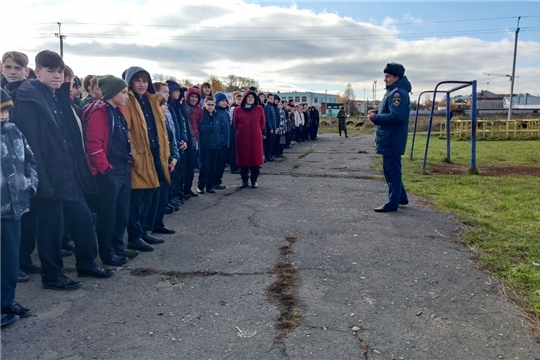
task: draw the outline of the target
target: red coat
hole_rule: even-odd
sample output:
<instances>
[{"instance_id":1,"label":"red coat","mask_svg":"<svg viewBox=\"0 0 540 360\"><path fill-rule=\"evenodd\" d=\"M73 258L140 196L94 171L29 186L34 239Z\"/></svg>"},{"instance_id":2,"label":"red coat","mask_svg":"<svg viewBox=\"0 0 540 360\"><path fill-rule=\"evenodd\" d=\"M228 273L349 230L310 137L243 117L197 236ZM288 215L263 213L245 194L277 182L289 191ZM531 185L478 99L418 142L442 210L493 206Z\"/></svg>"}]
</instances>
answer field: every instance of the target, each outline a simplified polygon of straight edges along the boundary
<instances>
[{"instance_id":1,"label":"red coat","mask_svg":"<svg viewBox=\"0 0 540 360\"><path fill-rule=\"evenodd\" d=\"M241 167L260 166L264 164L263 145L263 131L265 127L265 122L264 109L258 105L258 96L255 95L256 102L250 112L243 108L245 100L246 93L241 106L236 107L233 117L233 123L236 130L236 157L237 165Z\"/></svg>"}]
</instances>

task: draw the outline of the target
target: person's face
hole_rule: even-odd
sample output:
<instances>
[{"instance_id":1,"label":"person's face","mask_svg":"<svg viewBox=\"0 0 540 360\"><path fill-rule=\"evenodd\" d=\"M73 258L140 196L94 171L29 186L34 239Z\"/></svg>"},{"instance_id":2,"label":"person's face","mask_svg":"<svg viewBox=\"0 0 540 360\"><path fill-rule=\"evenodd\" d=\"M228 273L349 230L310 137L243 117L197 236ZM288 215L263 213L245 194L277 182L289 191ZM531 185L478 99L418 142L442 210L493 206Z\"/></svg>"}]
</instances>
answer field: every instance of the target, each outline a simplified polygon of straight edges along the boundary
<instances>
[{"instance_id":1,"label":"person's face","mask_svg":"<svg viewBox=\"0 0 540 360\"><path fill-rule=\"evenodd\" d=\"M199 99L197 95L195 94L191 94L189 97L189 101L192 106L196 105L199 101Z\"/></svg>"},{"instance_id":2,"label":"person's face","mask_svg":"<svg viewBox=\"0 0 540 360\"><path fill-rule=\"evenodd\" d=\"M202 90L204 95L210 95L211 91L211 88L207 86L203 86Z\"/></svg>"},{"instance_id":3,"label":"person's face","mask_svg":"<svg viewBox=\"0 0 540 360\"><path fill-rule=\"evenodd\" d=\"M385 74L385 76L384 81L387 87L392 85L399 80L399 77L389 74Z\"/></svg>"},{"instance_id":4,"label":"person's face","mask_svg":"<svg viewBox=\"0 0 540 360\"><path fill-rule=\"evenodd\" d=\"M178 100L180 96L180 90L177 89L177 90L172 91L170 94L170 95L173 100Z\"/></svg>"},{"instance_id":5,"label":"person's face","mask_svg":"<svg viewBox=\"0 0 540 360\"><path fill-rule=\"evenodd\" d=\"M35 71L38 78L40 82L53 91L60 88L64 80L64 70L59 68L54 69L48 68L39 68L35 70Z\"/></svg>"},{"instance_id":6,"label":"person's face","mask_svg":"<svg viewBox=\"0 0 540 360\"><path fill-rule=\"evenodd\" d=\"M15 62L12 58L7 58L1 67L0 67L5 77L8 82L12 82L24 80L29 74L29 69L22 67Z\"/></svg>"},{"instance_id":7,"label":"person's face","mask_svg":"<svg viewBox=\"0 0 540 360\"><path fill-rule=\"evenodd\" d=\"M267 98L267 102L274 103L274 97L272 96L268 96Z\"/></svg>"},{"instance_id":8,"label":"person's face","mask_svg":"<svg viewBox=\"0 0 540 360\"><path fill-rule=\"evenodd\" d=\"M280 110L281 108L282 110L283 106L280 101L279 103L278 101L277 105Z\"/></svg>"},{"instance_id":9,"label":"person's face","mask_svg":"<svg viewBox=\"0 0 540 360\"><path fill-rule=\"evenodd\" d=\"M148 79L144 76L140 76L132 82L132 86L133 90L136 94L140 96L144 95L147 91L149 86Z\"/></svg>"},{"instance_id":10,"label":"person's face","mask_svg":"<svg viewBox=\"0 0 540 360\"><path fill-rule=\"evenodd\" d=\"M124 106L127 102L129 98L128 92L128 88L126 86L126 88L112 98L112 101L118 106Z\"/></svg>"},{"instance_id":11,"label":"person's face","mask_svg":"<svg viewBox=\"0 0 540 360\"><path fill-rule=\"evenodd\" d=\"M161 86L160 91L159 89L158 94L162 95L167 102L168 100L170 95L169 94L169 90L168 86Z\"/></svg>"},{"instance_id":12,"label":"person's face","mask_svg":"<svg viewBox=\"0 0 540 360\"><path fill-rule=\"evenodd\" d=\"M280 101L278 99L274 98L274 104L277 104L275 105L280 104Z\"/></svg>"},{"instance_id":13,"label":"person's face","mask_svg":"<svg viewBox=\"0 0 540 360\"><path fill-rule=\"evenodd\" d=\"M206 110L209 112L213 112L215 107L215 102L213 101L206 101L204 105Z\"/></svg>"},{"instance_id":14,"label":"person's face","mask_svg":"<svg viewBox=\"0 0 540 360\"><path fill-rule=\"evenodd\" d=\"M228 100L224 99L222 100L217 104L221 107L226 107L227 105L227 101Z\"/></svg>"},{"instance_id":15,"label":"person's face","mask_svg":"<svg viewBox=\"0 0 540 360\"><path fill-rule=\"evenodd\" d=\"M264 94L260 94L259 96L261 103L264 102L264 101L266 97Z\"/></svg>"},{"instance_id":16,"label":"person's face","mask_svg":"<svg viewBox=\"0 0 540 360\"><path fill-rule=\"evenodd\" d=\"M249 94L246 98L246 104L251 105L253 105L255 101L255 98L253 94Z\"/></svg>"},{"instance_id":17,"label":"person's face","mask_svg":"<svg viewBox=\"0 0 540 360\"><path fill-rule=\"evenodd\" d=\"M160 108L164 116L165 115L167 114L168 107L167 103L163 103L164 104L160 105Z\"/></svg>"},{"instance_id":18,"label":"person's face","mask_svg":"<svg viewBox=\"0 0 540 360\"><path fill-rule=\"evenodd\" d=\"M243 96L238 96L235 98L235 102L237 105L241 105L242 97Z\"/></svg>"},{"instance_id":19,"label":"person's face","mask_svg":"<svg viewBox=\"0 0 540 360\"><path fill-rule=\"evenodd\" d=\"M0 121L5 121L9 119L9 111L7 110L2 110L0 113Z\"/></svg>"}]
</instances>

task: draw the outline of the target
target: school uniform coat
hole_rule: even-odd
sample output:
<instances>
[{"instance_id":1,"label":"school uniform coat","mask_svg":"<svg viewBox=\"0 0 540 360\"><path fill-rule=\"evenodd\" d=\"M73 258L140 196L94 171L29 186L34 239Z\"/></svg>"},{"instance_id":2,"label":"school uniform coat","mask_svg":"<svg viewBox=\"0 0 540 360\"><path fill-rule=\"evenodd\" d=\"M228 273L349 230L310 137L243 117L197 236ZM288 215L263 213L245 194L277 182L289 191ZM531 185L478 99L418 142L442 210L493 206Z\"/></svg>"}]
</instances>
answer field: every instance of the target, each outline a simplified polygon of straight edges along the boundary
<instances>
[{"instance_id":1,"label":"school uniform coat","mask_svg":"<svg viewBox=\"0 0 540 360\"><path fill-rule=\"evenodd\" d=\"M73 163L65 140L44 97L36 88L38 80L25 80L20 86L17 92L17 99L12 110L11 121L16 125L26 138L34 154L37 165L37 173L40 180L36 195L36 200L65 201L77 200L76 179Z\"/></svg>"},{"instance_id":2,"label":"school uniform coat","mask_svg":"<svg viewBox=\"0 0 540 360\"><path fill-rule=\"evenodd\" d=\"M260 166L264 164L263 145L263 140L262 136L265 126L265 113L263 108L259 104L259 99L255 92L247 90L244 94L241 105L235 108L233 119L233 123L236 130L236 159L238 167L245 167ZM255 102L250 108L246 108L246 96L252 93L255 97Z\"/></svg>"}]
</instances>

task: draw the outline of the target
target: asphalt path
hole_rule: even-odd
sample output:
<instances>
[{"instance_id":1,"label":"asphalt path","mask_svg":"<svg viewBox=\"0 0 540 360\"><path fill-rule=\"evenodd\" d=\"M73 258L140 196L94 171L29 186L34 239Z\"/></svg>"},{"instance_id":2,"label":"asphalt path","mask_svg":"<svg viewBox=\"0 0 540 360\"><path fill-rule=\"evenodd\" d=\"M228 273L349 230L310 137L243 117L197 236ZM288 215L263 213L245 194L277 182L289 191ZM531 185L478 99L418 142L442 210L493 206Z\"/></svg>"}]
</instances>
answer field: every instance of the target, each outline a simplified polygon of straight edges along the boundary
<instances>
[{"instance_id":1,"label":"asphalt path","mask_svg":"<svg viewBox=\"0 0 540 360\"><path fill-rule=\"evenodd\" d=\"M177 229L177 234L165 236L166 242L150 253L144 253L117 270L113 278L104 280L82 278L83 288L72 292L42 290L39 275L31 275L31 281L17 286L17 301L32 309L36 316L22 320L2 331L2 359L80 360L85 359L183 359L196 360L231 359L471 359L540 359L540 345L533 339L519 310L501 295L498 282L479 268L471 252L456 240L462 226L451 216L428 208L412 195L409 204L395 213L379 214L372 210L384 202L388 190L380 174L373 169L373 137L355 136L346 139L327 134L314 141L300 144L287 151L285 160L263 166L258 189L239 189L240 177L227 173L224 179L227 189L188 200L181 210L166 217L166 225ZM287 304L268 294L279 278L279 268L286 265L293 269L297 280L285 289L293 296ZM68 275L77 278L72 257L64 260ZM283 330L284 310L293 318L294 325Z\"/></svg>"}]
</instances>

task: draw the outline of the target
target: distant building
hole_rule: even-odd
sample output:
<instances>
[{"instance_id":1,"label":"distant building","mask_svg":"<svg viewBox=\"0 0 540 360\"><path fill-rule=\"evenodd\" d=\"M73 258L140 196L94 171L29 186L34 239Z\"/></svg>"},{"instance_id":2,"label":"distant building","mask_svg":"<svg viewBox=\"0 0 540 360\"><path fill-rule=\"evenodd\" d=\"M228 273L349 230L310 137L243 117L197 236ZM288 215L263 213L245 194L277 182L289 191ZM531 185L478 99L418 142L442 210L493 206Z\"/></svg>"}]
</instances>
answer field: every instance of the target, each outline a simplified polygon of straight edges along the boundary
<instances>
[{"instance_id":1,"label":"distant building","mask_svg":"<svg viewBox=\"0 0 540 360\"><path fill-rule=\"evenodd\" d=\"M321 105L329 103L337 103L337 96L332 94L321 93L311 92L277 92L276 94L283 100L287 101L292 100L297 104L306 104L309 106L314 106L321 111Z\"/></svg>"},{"instance_id":2,"label":"distant building","mask_svg":"<svg viewBox=\"0 0 540 360\"><path fill-rule=\"evenodd\" d=\"M503 109L503 100L505 96L504 94L496 94L487 90L482 90L477 93L477 110L492 110ZM467 101L467 105L471 107L471 102L472 98L470 95Z\"/></svg>"},{"instance_id":3,"label":"distant building","mask_svg":"<svg viewBox=\"0 0 540 360\"><path fill-rule=\"evenodd\" d=\"M513 109L531 109L536 110L540 109L540 96L535 96L528 93L523 94L517 94L513 96L513 106L512 104ZM503 107L507 109L509 108L509 96L505 96L503 102Z\"/></svg>"}]
</instances>

